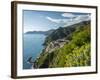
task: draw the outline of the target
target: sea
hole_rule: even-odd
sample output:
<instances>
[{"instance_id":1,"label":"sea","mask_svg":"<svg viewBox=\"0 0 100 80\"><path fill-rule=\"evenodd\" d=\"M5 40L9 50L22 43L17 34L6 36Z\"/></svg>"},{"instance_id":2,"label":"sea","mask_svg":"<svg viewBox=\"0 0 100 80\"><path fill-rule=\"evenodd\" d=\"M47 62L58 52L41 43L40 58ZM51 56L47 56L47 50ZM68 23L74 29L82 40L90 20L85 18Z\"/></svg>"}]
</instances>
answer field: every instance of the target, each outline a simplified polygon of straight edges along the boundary
<instances>
[{"instance_id":1,"label":"sea","mask_svg":"<svg viewBox=\"0 0 100 80\"><path fill-rule=\"evenodd\" d=\"M46 36L43 34L24 34L23 37L23 69L32 69L32 64L29 63L28 60L31 56L32 58L33 63L36 59L41 53L44 48L43 44L45 40Z\"/></svg>"}]
</instances>

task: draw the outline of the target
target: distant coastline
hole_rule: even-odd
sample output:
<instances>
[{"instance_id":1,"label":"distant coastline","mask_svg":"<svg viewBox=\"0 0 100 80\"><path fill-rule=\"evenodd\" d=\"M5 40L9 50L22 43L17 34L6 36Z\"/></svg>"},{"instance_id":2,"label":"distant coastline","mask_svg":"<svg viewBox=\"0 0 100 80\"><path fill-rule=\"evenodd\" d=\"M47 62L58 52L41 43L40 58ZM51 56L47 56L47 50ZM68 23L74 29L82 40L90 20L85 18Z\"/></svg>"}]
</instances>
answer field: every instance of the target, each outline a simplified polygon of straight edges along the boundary
<instances>
[{"instance_id":1,"label":"distant coastline","mask_svg":"<svg viewBox=\"0 0 100 80\"><path fill-rule=\"evenodd\" d=\"M45 31L29 31L24 34L45 34L47 32Z\"/></svg>"},{"instance_id":2,"label":"distant coastline","mask_svg":"<svg viewBox=\"0 0 100 80\"><path fill-rule=\"evenodd\" d=\"M40 34L49 35L50 34L55 30L53 29L46 31L29 31L24 34Z\"/></svg>"}]
</instances>

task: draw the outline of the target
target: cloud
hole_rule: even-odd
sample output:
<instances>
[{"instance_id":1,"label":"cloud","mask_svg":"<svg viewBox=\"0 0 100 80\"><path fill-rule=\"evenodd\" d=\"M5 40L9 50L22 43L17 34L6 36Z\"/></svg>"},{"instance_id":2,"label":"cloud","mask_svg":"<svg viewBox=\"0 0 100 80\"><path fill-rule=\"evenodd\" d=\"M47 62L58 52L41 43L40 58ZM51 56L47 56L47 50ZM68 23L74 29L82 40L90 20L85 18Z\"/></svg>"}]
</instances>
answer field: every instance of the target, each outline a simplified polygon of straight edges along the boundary
<instances>
[{"instance_id":1,"label":"cloud","mask_svg":"<svg viewBox=\"0 0 100 80\"><path fill-rule=\"evenodd\" d=\"M64 23L69 19L57 19L46 16L48 17L45 18L52 22L57 23Z\"/></svg>"},{"instance_id":2,"label":"cloud","mask_svg":"<svg viewBox=\"0 0 100 80\"><path fill-rule=\"evenodd\" d=\"M64 18L61 19L60 17L60 19L52 18L48 16L45 18L52 22L59 24L63 23L63 25L64 23L66 27L67 26L75 24L83 21L87 21L91 19L91 18L90 14L81 14L77 15L70 13L64 13L60 15L67 18L66 19Z\"/></svg>"},{"instance_id":3,"label":"cloud","mask_svg":"<svg viewBox=\"0 0 100 80\"><path fill-rule=\"evenodd\" d=\"M52 18L47 16L46 19L47 19L52 22L59 23L60 23L61 20Z\"/></svg>"},{"instance_id":4,"label":"cloud","mask_svg":"<svg viewBox=\"0 0 100 80\"><path fill-rule=\"evenodd\" d=\"M87 21L91 19L90 15L89 14L87 15L78 15L74 20L79 22L82 21Z\"/></svg>"},{"instance_id":5,"label":"cloud","mask_svg":"<svg viewBox=\"0 0 100 80\"><path fill-rule=\"evenodd\" d=\"M78 15L73 19L67 22L64 26L67 26L75 24L80 22L85 21L91 20L91 18L90 14L86 14L82 15Z\"/></svg>"},{"instance_id":6,"label":"cloud","mask_svg":"<svg viewBox=\"0 0 100 80\"><path fill-rule=\"evenodd\" d=\"M64 13L60 15L64 16L62 17L73 18L77 15L75 15L71 13Z\"/></svg>"}]
</instances>

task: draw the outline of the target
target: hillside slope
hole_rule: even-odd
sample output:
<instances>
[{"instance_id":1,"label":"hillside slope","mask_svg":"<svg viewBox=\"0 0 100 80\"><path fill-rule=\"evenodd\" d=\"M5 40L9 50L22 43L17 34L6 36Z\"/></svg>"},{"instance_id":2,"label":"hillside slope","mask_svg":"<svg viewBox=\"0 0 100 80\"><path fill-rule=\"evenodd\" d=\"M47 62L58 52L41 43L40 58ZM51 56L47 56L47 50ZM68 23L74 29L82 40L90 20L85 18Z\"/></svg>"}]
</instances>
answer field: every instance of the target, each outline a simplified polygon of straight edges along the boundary
<instances>
[{"instance_id":1,"label":"hillside slope","mask_svg":"<svg viewBox=\"0 0 100 80\"><path fill-rule=\"evenodd\" d=\"M47 37L44 44L45 46L45 48L37 59L36 59L34 68L47 68L64 67L69 67L86 66L90 66L91 64L90 58L91 58L90 52L91 48L90 44L91 40L90 35L91 37L90 26L90 21L84 21L86 22L82 22L68 27L63 27L65 28L61 27L59 28L54 31L49 35Z\"/></svg>"}]
</instances>

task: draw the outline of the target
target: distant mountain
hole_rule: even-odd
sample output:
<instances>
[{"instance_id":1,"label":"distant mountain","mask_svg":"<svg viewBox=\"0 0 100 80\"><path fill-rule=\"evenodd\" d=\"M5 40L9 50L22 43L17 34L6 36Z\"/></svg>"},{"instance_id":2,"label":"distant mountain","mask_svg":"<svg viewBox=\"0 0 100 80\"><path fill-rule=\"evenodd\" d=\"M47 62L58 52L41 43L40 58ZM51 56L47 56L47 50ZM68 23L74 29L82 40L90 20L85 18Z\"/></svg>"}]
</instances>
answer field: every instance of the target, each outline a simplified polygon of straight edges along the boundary
<instances>
[{"instance_id":1,"label":"distant mountain","mask_svg":"<svg viewBox=\"0 0 100 80\"><path fill-rule=\"evenodd\" d=\"M29 31L24 34L45 34L47 32L43 31Z\"/></svg>"},{"instance_id":2,"label":"distant mountain","mask_svg":"<svg viewBox=\"0 0 100 80\"><path fill-rule=\"evenodd\" d=\"M46 31L29 31L24 34L40 34L49 35L50 34L55 30L53 29Z\"/></svg>"}]
</instances>

